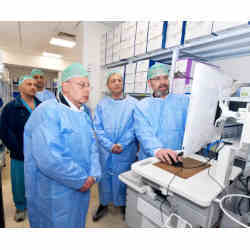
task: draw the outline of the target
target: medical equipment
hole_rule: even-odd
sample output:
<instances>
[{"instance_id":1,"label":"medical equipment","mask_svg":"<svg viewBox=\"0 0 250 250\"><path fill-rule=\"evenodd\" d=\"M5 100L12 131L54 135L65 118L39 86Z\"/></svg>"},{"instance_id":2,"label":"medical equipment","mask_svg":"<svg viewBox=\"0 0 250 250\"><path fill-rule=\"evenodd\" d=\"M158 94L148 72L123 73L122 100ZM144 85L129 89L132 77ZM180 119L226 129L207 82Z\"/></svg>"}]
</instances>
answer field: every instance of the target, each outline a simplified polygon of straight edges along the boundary
<instances>
[{"instance_id":1,"label":"medical equipment","mask_svg":"<svg viewBox=\"0 0 250 250\"><path fill-rule=\"evenodd\" d=\"M211 167L203 170L187 179L184 179L154 165L154 164L160 161L155 158L150 158L134 163L131 168L132 170L118 176L127 186L128 191L127 198L127 205L126 220L129 226L152 227L157 227L166 225L167 221L173 213L181 217L182 220L188 223L193 227L212 227L217 225L221 215L221 211L218 203L216 199L222 196L225 189L229 186L231 181L235 180L242 170L240 168L233 166L234 155L237 149L234 145L218 144L216 147L217 158L207 158L196 153L213 141L220 140L224 124L228 117L233 117L239 122L243 122L243 129L241 141L241 148L250 142L250 136L248 134L250 122L248 109L240 110L236 113L231 111L227 108L231 99L230 97L232 90L233 80L225 74L218 68L203 64L198 64L195 69L193 83L193 90L191 95L186 128L184 137L183 148L184 158L189 157L197 160L202 163L209 163ZM182 227L184 224L179 223L177 227ZM222 112L217 112L220 106ZM167 206L163 206L164 202ZM130 208L133 207L134 211Z\"/></svg>"}]
</instances>

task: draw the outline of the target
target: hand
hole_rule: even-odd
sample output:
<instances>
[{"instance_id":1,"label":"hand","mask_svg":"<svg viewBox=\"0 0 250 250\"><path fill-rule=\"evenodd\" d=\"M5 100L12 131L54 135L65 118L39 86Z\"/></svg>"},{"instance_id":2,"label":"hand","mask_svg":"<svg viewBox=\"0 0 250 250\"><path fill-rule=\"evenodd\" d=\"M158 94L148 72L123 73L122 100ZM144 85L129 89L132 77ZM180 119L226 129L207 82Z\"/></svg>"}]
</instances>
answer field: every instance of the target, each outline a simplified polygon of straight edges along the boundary
<instances>
[{"instance_id":1,"label":"hand","mask_svg":"<svg viewBox=\"0 0 250 250\"><path fill-rule=\"evenodd\" d=\"M182 160L176 155L178 154L174 151L170 149L161 149L156 152L155 156L163 162L165 162L171 165L172 165L172 162L170 158L169 159L169 154L176 163L179 159Z\"/></svg>"},{"instance_id":2,"label":"hand","mask_svg":"<svg viewBox=\"0 0 250 250\"><path fill-rule=\"evenodd\" d=\"M89 177L88 177L84 184L80 189L80 192L84 192L91 188L92 186L95 182L94 178L91 176Z\"/></svg>"},{"instance_id":3,"label":"hand","mask_svg":"<svg viewBox=\"0 0 250 250\"><path fill-rule=\"evenodd\" d=\"M118 153L121 153L123 150L122 145L118 144L116 144L118 149Z\"/></svg>"},{"instance_id":4,"label":"hand","mask_svg":"<svg viewBox=\"0 0 250 250\"><path fill-rule=\"evenodd\" d=\"M112 148L112 153L119 154L122 152L122 146L118 144L114 144Z\"/></svg>"}]
</instances>

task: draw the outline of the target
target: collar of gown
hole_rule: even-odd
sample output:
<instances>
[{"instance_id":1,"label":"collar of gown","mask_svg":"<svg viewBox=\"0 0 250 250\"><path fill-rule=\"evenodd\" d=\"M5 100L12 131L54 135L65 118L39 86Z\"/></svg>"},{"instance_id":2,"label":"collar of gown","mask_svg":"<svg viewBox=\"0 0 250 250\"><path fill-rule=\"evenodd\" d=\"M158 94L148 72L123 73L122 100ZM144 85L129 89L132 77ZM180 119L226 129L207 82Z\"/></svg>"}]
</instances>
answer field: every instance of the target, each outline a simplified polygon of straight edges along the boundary
<instances>
[{"instance_id":1,"label":"collar of gown","mask_svg":"<svg viewBox=\"0 0 250 250\"><path fill-rule=\"evenodd\" d=\"M69 100L66 96L62 94L62 95L65 99L69 105L72 110L79 112L83 112L84 111L84 107L83 106L79 107L81 108L79 109L71 102Z\"/></svg>"}]
</instances>

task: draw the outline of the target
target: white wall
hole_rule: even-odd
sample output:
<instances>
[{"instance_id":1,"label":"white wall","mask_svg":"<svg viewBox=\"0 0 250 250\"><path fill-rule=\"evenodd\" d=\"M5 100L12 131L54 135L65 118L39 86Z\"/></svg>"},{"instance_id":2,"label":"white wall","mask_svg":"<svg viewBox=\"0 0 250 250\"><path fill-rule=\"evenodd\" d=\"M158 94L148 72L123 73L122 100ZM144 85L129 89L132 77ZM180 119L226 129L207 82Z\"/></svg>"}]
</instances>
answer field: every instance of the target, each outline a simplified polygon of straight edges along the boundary
<instances>
[{"instance_id":1,"label":"white wall","mask_svg":"<svg viewBox=\"0 0 250 250\"><path fill-rule=\"evenodd\" d=\"M90 96L89 105L92 111L94 111L95 107L102 97L102 89L101 84L103 84L103 69L101 68L100 41L102 34L109 30L110 28L100 23L92 22L81 22L82 28L82 41L83 45L82 50L82 63L86 69L88 68L91 72L89 77L92 88L91 94Z\"/></svg>"},{"instance_id":2,"label":"white wall","mask_svg":"<svg viewBox=\"0 0 250 250\"><path fill-rule=\"evenodd\" d=\"M230 75L233 79L238 80L241 82L249 82L250 84L250 56L246 56L248 57L238 57L230 59L223 60L215 62L211 62L221 67L226 73Z\"/></svg>"},{"instance_id":3,"label":"white wall","mask_svg":"<svg viewBox=\"0 0 250 250\"><path fill-rule=\"evenodd\" d=\"M11 64L30 67L34 67L53 70L60 71L61 71L66 68L66 67L72 63L71 61L67 61L62 59L49 57L34 55L26 53L21 53L17 51L10 51L6 49L2 50L1 51L3 55L3 63Z\"/></svg>"}]
</instances>

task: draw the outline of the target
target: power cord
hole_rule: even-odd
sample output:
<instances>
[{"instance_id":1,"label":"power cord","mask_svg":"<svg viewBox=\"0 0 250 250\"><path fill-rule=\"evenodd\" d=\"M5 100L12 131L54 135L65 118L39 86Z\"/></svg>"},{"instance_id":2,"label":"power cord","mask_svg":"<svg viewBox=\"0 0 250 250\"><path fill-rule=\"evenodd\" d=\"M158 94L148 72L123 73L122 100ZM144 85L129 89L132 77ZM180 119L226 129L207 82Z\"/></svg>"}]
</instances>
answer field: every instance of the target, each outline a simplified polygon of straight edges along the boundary
<instances>
[{"instance_id":1,"label":"power cord","mask_svg":"<svg viewBox=\"0 0 250 250\"><path fill-rule=\"evenodd\" d=\"M227 212L223 206L223 204L224 200L232 197L239 197L243 198L250 199L250 196L238 194L228 194L230 195L225 195L220 201L219 199L219 204L220 208L227 217L231 220L245 228L248 228L248 225L245 224L236 219Z\"/></svg>"},{"instance_id":2,"label":"power cord","mask_svg":"<svg viewBox=\"0 0 250 250\"><path fill-rule=\"evenodd\" d=\"M241 206L244 199L244 197L241 197L238 204L237 210L239 215L242 216ZM248 185L250 180L250 176L246 177L246 182L245 186L247 195L249 196L250 194L250 190L248 189ZM250 207L250 199L248 203L249 209Z\"/></svg>"},{"instance_id":3,"label":"power cord","mask_svg":"<svg viewBox=\"0 0 250 250\"><path fill-rule=\"evenodd\" d=\"M170 202L169 201L167 196L165 199L161 201L160 209L161 215L161 221L163 226L165 224L163 216L163 209L162 209L165 202L167 202L168 203L170 208L172 207Z\"/></svg>"},{"instance_id":4,"label":"power cord","mask_svg":"<svg viewBox=\"0 0 250 250\"><path fill-rule=\"evenodd\" d=\"M218 184L216 185L219 185L221 189L222 192L224 189L224 188L210 173L210 167L208 170L208 176L216 183ZM219 149L217 152L218 147L217 145L215 152L216 150L216 153L218 153L224 148L225 144L223 144ZM213 159L212 157L211 160Z\"/></svg>"},{"instance_id":5,"label":"power cord","mask_svg":"<svg viewBox=\"0 0 250 250\"><path fill-rule=\"evenodd\" d=\"M165 221L164 223L163 212L162 207L165 202L169 202L168 203L171 209L171 206L172 208L171 204L168 199L169 195L168 192L169 194L169 189L171 184L174 180L178 173L179 174L183 169L181 168L178 172L174 174L169 183L167 187L166 199L164 200L163 201L160 206L161 218L162 225L164 225Z\"/></svg>"},{"instance_id":6,"label":"power cord","mask_svg":"<svg viewBox=\"0 0 250 250\"><path fill-rule=\"evenodd\" d=\"M195 166L186 168L187 167L181 166L180 165L180 170L174 174L167 187L166 199L162 201L161 206L160 204L161 220L161 221L164 226L164 221L162 208L163 204L167 201L170 205L171 207L171 203L167 199L169 195L168 195L171 183L172 183L177 175L178 174L185 169L194 169L199 168L203 166L208 164L212 159L215 159L212 157L207 160L207 161ZM208 176L221 187L221 188L223 192L224 188L215 178L210 175L210 167L208 170ZM216 148L217 153L219 153L221 149L226 145L224 143L223 145L217 152L218 145Z\"/></svg>"}]
</instances>

